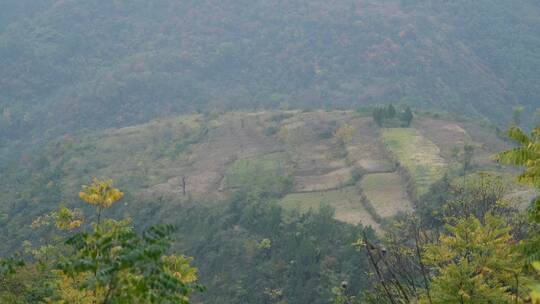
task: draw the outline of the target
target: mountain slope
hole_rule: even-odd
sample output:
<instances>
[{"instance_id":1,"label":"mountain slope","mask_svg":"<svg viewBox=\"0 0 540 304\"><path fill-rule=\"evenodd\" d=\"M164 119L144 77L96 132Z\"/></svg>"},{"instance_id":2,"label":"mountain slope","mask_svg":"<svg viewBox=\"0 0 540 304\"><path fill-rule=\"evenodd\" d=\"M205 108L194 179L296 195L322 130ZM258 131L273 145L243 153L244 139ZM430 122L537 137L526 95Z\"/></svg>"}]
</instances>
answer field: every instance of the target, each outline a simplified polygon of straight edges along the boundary
<instances>
[{"instance_id":1,"label":"mountain slope","mask_svg":"<svg viewBox=\"0 0 540 304\"><path fill-rule=\"evenodd\" d=\"M194 263L200 270L200 280L209 290L201 295L201 301L220 303L236 302L267 303L267 290L275 290L284 299L296 303L327 303L332 296L329 286L337 286L344 279L350 280L352 293L369 288L367 261L352 245L362 232L375 233L367 225L378 231L394 216L410 212L427 199L420 195L447 172L451 178L462 172L463 149L466 143L475 147L470 170L495 171L504 177L505 173L490 158L493 153L509 147L491 129L469 121L456 121L418 112L410 128L379 128L371 117L352 111L260 111L197 115L184 115L117 129L109 129L63 136L53 141L39 153L25 155L17 162L11 163L0 175L0 255L51 242L50 212L58 209L58 204L85 209L85 214L92 214L77 196L81 186L89 183L92 177L111 178L125 194L125 198L106 211L107 217L130 218L142 228L154 224L171 224L177 227L174 249L197 258ZM512 200L528 202L531 192L508 183ZM440 188L430 189L429 202L440 195Z\"/></svg>"},{"instance_id":2,"label":"mountain slope","mask_svg":"<svg viewBox=\"0 0 540 304\"><path fill-rule=\"evenodd\" d=\"M0 87L1 137L17 138L33 135L57 135L83 128L119 127L144 122L152 118L216 107L229 109L285 106L304 107L338 107L402 101L416 106L506 120L513 105L524 104L533 110L540 99L540 59L534 51L540 46L540 7L536 1L429 1L399 0L278 1L170 1L91 1L36 1L23 8L41 8L24 14L27 18L11 19L0 31ZM8 0L14 15L21 11L18 1Z\"/></svg>"},{"instance_id":3,"label":"mountain slope","mask_svg":"<svg viewBox=\"0 0 540 304\"><path fill-rule=\"evenodd\" d=\"M500 171L490 158L496 152L507 148L507 143L498 138L491 129L466 121L460 122L423 115L417 116L410 128L380 128L368 117L349 111L262 111L257 113L231 112L216 115L187 115L158 120L136 126L62 137L53 142L40 154L25 156L18 162L11 165L0 178L0 225L10 226L28 224L36 217L55 208L58 202L73 203L78 201L77 194L81 186L88 183L92 176L110 178L129 195L127 201L145 201L135 209L145 210L152 205L170 209L168 217L182 210L181 205L187 202L200 202L215 207L239 193L256 193L278 199L280 205L286 209L304 212L326 204L335 208L337 219L346 223L376 226L383 220L403 212L410 212L418 199L427 192L430 186L447 173L451 176L461 172L464 145L474 146L473 170ZM18 237L6 235L11 240L17 243ZM143 220L150 221L155 217L148 215ZM21 229L13 232L20 236Z\"/></svg>"}]
</instances>

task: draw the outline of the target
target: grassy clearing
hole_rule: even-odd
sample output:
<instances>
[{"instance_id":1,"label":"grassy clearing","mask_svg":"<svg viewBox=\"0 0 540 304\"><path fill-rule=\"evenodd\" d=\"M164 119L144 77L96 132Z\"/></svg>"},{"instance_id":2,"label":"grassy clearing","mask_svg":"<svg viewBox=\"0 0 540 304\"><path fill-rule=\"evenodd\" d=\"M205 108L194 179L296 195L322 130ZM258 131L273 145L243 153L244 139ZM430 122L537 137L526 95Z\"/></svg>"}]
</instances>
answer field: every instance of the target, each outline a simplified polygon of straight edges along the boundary
<instances>
[{"instance_id":1,"label":"grassy clearing","mask_svg":"<svg viewBox=\"0 0 540 304\"><path fill-rule=\"evenodd\" d=\"M377 213L382 217L390 217L395 215L400 212L410 211L412 207L407 195L406 189L400 176L396 173L378 173L365 175L361 182L361 186L364 193L373 206Z\"/></svg>"},{"instance_id":2,"label":"grassy clearing","mask_svg":"<svg viewBox=\"0 0 540 304\"><path fill-rule=\"evenodd\" d=\"M410 128L389 128L382 131L382 136L385 146L396 156L399 161L410 173L414 181L418 195L425 193L428 189L430 185L441 177L444 171L446 164L444 160L440 155L440 151L438 146L420 134L418 130Z\"/></svg>"},{"instance_id":3,"label":"grassy clearing","mask_svg":"<svg viewBox=\"0 0 540 304\"><path fill-rule=\"evenodd\" d=\"M368 212L363 208L357 191L354 186L350 186L337 190L306 193L295 193L285 196L280 203L287 210L296 210L302 213L308 212L310 209L315 210L319 208L322 205L326 204L335 208L335 215L336 219L349 223L354 224L362 223L363 225L375 227L377 225L371 218Z\"/></svg>"},{"instance_id":4,"label":"grassy clearing","mask_svg":"<svg viewBox=\"0 0 540 304\"><path fill-rule=\"evenodd\" d=\"M285 165L285 157L280 153L272 153L249 159L242 159L234 162L226 168L225 175L225 181L228 188L235 189L252 190L279 195L287 193L293 188L293 177L286 174Z\"/></svg>"},{"instance_id":5,"label":"grassy clearing","mask_svg":"<svg viewBox=\"0 0 540 304\"><path fill-rule=\"evenodd\" d=\"M275 175L282 174L284 170L284 165L285 159L281 153L271 153L253 158L236 160L226 168L225 175L226 182L229 187L238 187L244 184L252 182L259 177L263 177L267 175Z\"/></svg>"},{"instance_id":6,"label":"grassy clearing","mask_svg":"<svg viewBox=\"0 0 540 304\"><path fill-rule=\"evenodd\" d=\"M106 130L89 135L67 139L63 143L62 151L63 155L63 170L66 174L64 181L64 188L72 192L78 189L82 182L87 182L89 176L95 176L111 178L115 180L117 184L127 190L136 189L140 190L157 183L165 181L176 174L175 168L186 162L191 154L191 147L200 141L204 134L204 122L200 115L187 115L168 119L159 120L136 126L117 129Z\"/></svg>"}]
</instances>

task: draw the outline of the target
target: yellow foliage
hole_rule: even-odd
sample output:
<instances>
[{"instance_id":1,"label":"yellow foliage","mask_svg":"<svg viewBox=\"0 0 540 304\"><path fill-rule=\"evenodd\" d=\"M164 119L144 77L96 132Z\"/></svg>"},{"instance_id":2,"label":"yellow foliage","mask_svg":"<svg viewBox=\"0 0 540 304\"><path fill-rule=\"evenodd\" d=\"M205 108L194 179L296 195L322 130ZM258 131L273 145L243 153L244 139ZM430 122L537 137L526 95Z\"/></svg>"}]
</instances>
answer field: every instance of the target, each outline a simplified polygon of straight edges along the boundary
<instances>
[{"instance_id":1,"label":"yellow foliage","mask_svg":"<svg viewBox=\"0 0 540 304\"><path fill-rule=\"evenodd\" d=\"M71 230L75 229L79 227L83 224L83 220L82 213L78 210L72 210L65 207L61 205L59 211L54 213L55 223L57 228L61 230Z\"/></svg>"},{"instance_id":2,"label":"yellow foliage","mask_svg":"<svg viewBox=\"0 0 540 304\"><path fill-rule=\"evenodd\" d=\"M532 289L530 295L532 304L540 304L540 283L536 283L531 286ZM540 274L540 262L536 261L532 263L533 268Z\"/></svg>"},{"instance_id":3,"label":"yellow foliage","mask_svg":"<svg viewBox=\"0 0 540 304\"><path fill-rule=\"evenodd\" d=\"M192 283L197 280L197 268L191 267L190 262L194 259L192 258L183 256L171 255L169 256L165 256L162 258L166 265L166 270L175 277L185 284Z\"/></svg>"},{"instance_id":4,"label":"yellow foliage","mask_svg":"<svg viewBox=\"0 0 540 304\"><path fill-rule=\"evenodd\" d=\"M94 178L91 185L87 186L83 186L83 190L79 193L79 197L84 201L90 204L103 208L109 208L112 204L121 199L124 195L120 190L112 186L112 180L102 181L96 178Z\"/></svg>"},{"instance_id":5,"label":"yellow foliage","mask_svg":"<svg viewBox=\"0 0 540 304\"><path fill-rule=\"evenodd\" d=\"M72 230L78 228L82 225L84 221L82 212L78 209L70 209L61 204L58 211L54 211L40 216L33 221L30 228L37 228L54 225L61 230Z\"/></svg>"},{"instance_id":6,"label":"yellow foliage","mask_svg":"<svg viewBox=\"0 0 540 304\"><path fill-rule=\"evenodd\" d=\"M57 291L59 292L58 299L49 299L46 303L53 304L91 304L98 303L104 298L105 290L99 289L95 294L93 290L79 287L88 278L84 274L74 278L66 275L61 271L53 271L58 275L59 279L55 282L57 285Z\"/></svg>"},{"instance_id":7,"label":"yellow foliage","mask_svg":"<svg viewBox=\"0 0 540 304\"><path fill-rule=\"evenodd\" d=\"M258 243L257 246L260 249L270 249L272 245L271 239L265 238L261 240L262 241Z\"/></svg>"}]
</instances>

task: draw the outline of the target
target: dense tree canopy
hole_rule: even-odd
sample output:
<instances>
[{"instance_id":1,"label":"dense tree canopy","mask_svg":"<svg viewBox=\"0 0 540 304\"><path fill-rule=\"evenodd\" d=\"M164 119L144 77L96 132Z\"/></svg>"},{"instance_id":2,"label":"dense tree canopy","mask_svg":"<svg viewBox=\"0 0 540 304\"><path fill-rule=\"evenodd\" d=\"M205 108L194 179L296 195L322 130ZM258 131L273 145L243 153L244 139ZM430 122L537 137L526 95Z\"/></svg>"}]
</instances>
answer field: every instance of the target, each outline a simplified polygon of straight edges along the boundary
<instances>
[{"instance_id":1,"label":"dense tree canopy","mask_svg":"<svg viewBox=\"0 0 540 304\"><path fill-rule=\"evenodd\" d=\"M528 109L535 109L540 95L537 83L540 63L534 50L540 47L539 3L528 0L506 1L431 1L399 0L288 1L279 2L230 0L226 1L177 1L173 0L145 1L33 1L5 0L0 13L0 89L0 135L12 138L46 132L56 135L79 129L127 125L170 114L218 107L229 109L285 106L304 107L348 107L373 103L405 101L416 107L431 108L471 115L510 119L511 108L523 104Z\"/></svg>"}]
</instances>

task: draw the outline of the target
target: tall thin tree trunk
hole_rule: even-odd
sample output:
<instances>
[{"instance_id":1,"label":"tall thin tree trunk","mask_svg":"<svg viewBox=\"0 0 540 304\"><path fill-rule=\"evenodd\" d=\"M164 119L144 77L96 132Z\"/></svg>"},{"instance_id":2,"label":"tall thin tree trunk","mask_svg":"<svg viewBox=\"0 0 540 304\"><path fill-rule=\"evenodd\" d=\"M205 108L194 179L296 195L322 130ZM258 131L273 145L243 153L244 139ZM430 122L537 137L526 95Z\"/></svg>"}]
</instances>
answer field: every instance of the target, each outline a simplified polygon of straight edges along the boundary
<instances>
[{"instance_id":1,"label":"tall thin tree trunk","mask_svg":"<svg viewBox=\"0 0 540 304\"><path fill-rule=\"evenodd\" d=\"M366 248L368 255L373 266L375 270L379 280L388 298L392 304L397 304L393 298L387 286L374 258L369 249L370 248ZM363 233L364 242L368 245L370 244L367 238L365 231Z\"/></svg>"},{"instance_id":2,"label":"tall thin tree trunk","mask_svg":"<svg viewBox=\"0 0 540 304\"><path fill-rule=\"evenodd\" d=\"M432 304L432 299L430 293L430 288L424 263L423 263L420 249L419 240L419 233L420 235L419 229L416 225L416 223L413 224L415 242L416 252L421 270L422 275L424 282L425 287L429 303Z\"/></svg>"}]
</instances>

